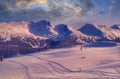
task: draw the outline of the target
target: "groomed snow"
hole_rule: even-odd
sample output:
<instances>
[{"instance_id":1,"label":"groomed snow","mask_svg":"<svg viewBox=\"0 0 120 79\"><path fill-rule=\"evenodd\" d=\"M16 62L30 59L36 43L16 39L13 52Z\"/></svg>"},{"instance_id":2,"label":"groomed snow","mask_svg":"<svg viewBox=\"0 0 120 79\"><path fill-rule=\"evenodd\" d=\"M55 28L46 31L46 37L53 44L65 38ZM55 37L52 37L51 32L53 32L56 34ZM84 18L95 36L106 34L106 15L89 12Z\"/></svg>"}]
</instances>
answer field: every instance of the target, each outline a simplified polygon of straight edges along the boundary
<instances>
[{"instance_id":1,"label":"groomed snow","mask_svg":"<svg viewBox=\"0 0 120 79\"><path fill-rule=\"evenodd\" d=\"M80 51L80 46L74 46L76 47L67 48L63 48L51 50L43 51L38 53L26 55L27 56L23 56L12 58L4 59L4 61L2 62L0 62L0 79L88 79L120 79L120 48L119 46L111 47L105 47L99 48L101 47L95 48L94 47L88 48L84 48L81 50Z\"/></svg>"}]
</instances>

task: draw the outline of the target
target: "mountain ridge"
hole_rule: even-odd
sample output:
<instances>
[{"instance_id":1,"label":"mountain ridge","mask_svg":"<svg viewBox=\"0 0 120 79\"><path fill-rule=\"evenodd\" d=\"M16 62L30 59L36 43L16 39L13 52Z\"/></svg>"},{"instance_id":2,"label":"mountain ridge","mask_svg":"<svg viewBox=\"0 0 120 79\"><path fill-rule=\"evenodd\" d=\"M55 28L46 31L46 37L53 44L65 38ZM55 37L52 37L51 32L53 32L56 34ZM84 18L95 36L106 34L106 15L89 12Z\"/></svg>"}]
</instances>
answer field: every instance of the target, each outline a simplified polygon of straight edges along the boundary
<instances>
[{"instance_id":1,"label":"mountain ridge","mask_svg":"<svg viewBox=\"0 0 120 79\"><path fill-rule=\"evenodd\" d=\"M120 39L120 30L111 28L112 27L108 27L104 25L100 25L90 24L86 24L79 29L78 30L87 35L99 37L101 39L105 41L116 41L119 37Z\"/></svg>"},{"instance_id":2,"label":"mountain ridge","mask_svg":"<svg viewBox=\"0 0 120 79\"><path fill-rule=\"evenodd\" d=\"M12 54L14 53L15 55L19 53L20 54L25 54L25 52L27 53L44 50L51 48L61 47L77 45L83 45L89 43L91 43L99 41L110 41L119 42L120 40L120 30L118 30L101 25L87 24L82 27L79 29L78 30L71 27L71 26L64 24L59 24L54 26L50 21L42 20L38 22L14 22L0 23L0 45L0 51L2 54L7 53L7 55ZM99 35L100 34L102 35ZM5 49L2 49L3 48Z\"/></svg>"}]
</instances>

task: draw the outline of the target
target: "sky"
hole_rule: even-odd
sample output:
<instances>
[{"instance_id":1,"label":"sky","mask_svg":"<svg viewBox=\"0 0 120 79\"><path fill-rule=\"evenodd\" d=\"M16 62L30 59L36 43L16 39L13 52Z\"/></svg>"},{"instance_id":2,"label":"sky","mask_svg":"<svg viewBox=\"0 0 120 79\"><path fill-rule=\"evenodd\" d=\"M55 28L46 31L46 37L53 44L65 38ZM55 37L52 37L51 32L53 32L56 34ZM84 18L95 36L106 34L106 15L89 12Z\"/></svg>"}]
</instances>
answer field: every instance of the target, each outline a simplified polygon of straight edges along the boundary
<instances>
[{"instance_id":1,"label":"sky","mask_svg":"<svg viewBox=\"0 0 120 79\"><path fill-rule=\"evenodd\" d=\"M95 23L103 25L110 25L108 26L115 24L120 24L120 0L0 0L0 22L18 21L32 21L47 20L51 21L55 23L65 23L72 24L77 23L75 24L90 23Z\"/></svg>"}]
</instances>

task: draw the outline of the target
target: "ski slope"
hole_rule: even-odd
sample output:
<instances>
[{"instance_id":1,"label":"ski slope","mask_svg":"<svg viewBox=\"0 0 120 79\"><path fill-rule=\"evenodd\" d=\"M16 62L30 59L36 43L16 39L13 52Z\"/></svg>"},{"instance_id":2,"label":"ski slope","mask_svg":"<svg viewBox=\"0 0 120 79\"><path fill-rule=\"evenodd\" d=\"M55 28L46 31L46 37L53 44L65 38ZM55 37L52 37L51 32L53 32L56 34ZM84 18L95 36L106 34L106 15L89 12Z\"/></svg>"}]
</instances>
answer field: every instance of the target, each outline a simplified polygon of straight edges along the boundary
<instances>
[{"instance_id":1,"label":"ski slope","mask_svg":"<svg viewBox=\"0 0 120 79\"><path fill-rule=\"evenodd\" d=\"M58 49L43 51L37 53L31 54L25 56L21 56L17 57L4 59L4 61L2 62L0 62L0 79L88 79L86 78L95 79L120 79L120 48L119 46L109 47L92 47L90 48L84 47L81 51L80 46L76 46L74 47L62 48Z\"/></svg>"}]
</instances>

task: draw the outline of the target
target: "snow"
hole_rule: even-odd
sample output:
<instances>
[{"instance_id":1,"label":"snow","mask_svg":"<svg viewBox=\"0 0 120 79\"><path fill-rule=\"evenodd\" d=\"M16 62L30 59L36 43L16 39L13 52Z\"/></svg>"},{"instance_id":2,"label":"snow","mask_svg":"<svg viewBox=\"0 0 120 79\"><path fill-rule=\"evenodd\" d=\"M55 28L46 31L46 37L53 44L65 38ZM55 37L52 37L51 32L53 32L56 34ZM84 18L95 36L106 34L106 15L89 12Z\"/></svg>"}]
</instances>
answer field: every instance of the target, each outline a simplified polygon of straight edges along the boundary
<instances>
[{"instance_id":1,"label":"snow","mask_svg":"<svg viewBox=\"0 0 120 79\"><path fill-rule=\"evenodd\" d=\"M63 48L51 50L43 51L34 54L30 54L25 56L21 56L13 58L8 58L3 60L5 61L1 62L0 63L0 79L80 79L84 79L88 78L93 79L93 78L98 79L119 79L120 77L120 55L119 50L120 52L119 46L109 47L101 47L103 48L91 47L92 48L85 47L84 46L82 50L80 50L80 46L75 46L73 47Z\"/></svg>"},{"instance_id":2,"label":"snow","mask_svg":"<svg viewBox=\"0 0 120 79\"><path fill-rule=\"evenodd\" d=\"M7 36L7 34L13 36L11 35L20 34L18 35L23 34L21 35L25 34L23 35L27 34L30 35L29 30L27 26L28 26L28 23L26 22L10 22L6 23L0 23L0 29L1 27L0 32L0 34L6 33ZM19 30L19 31L18 32L18 30Z\"/></svg>"}]
</instances>

